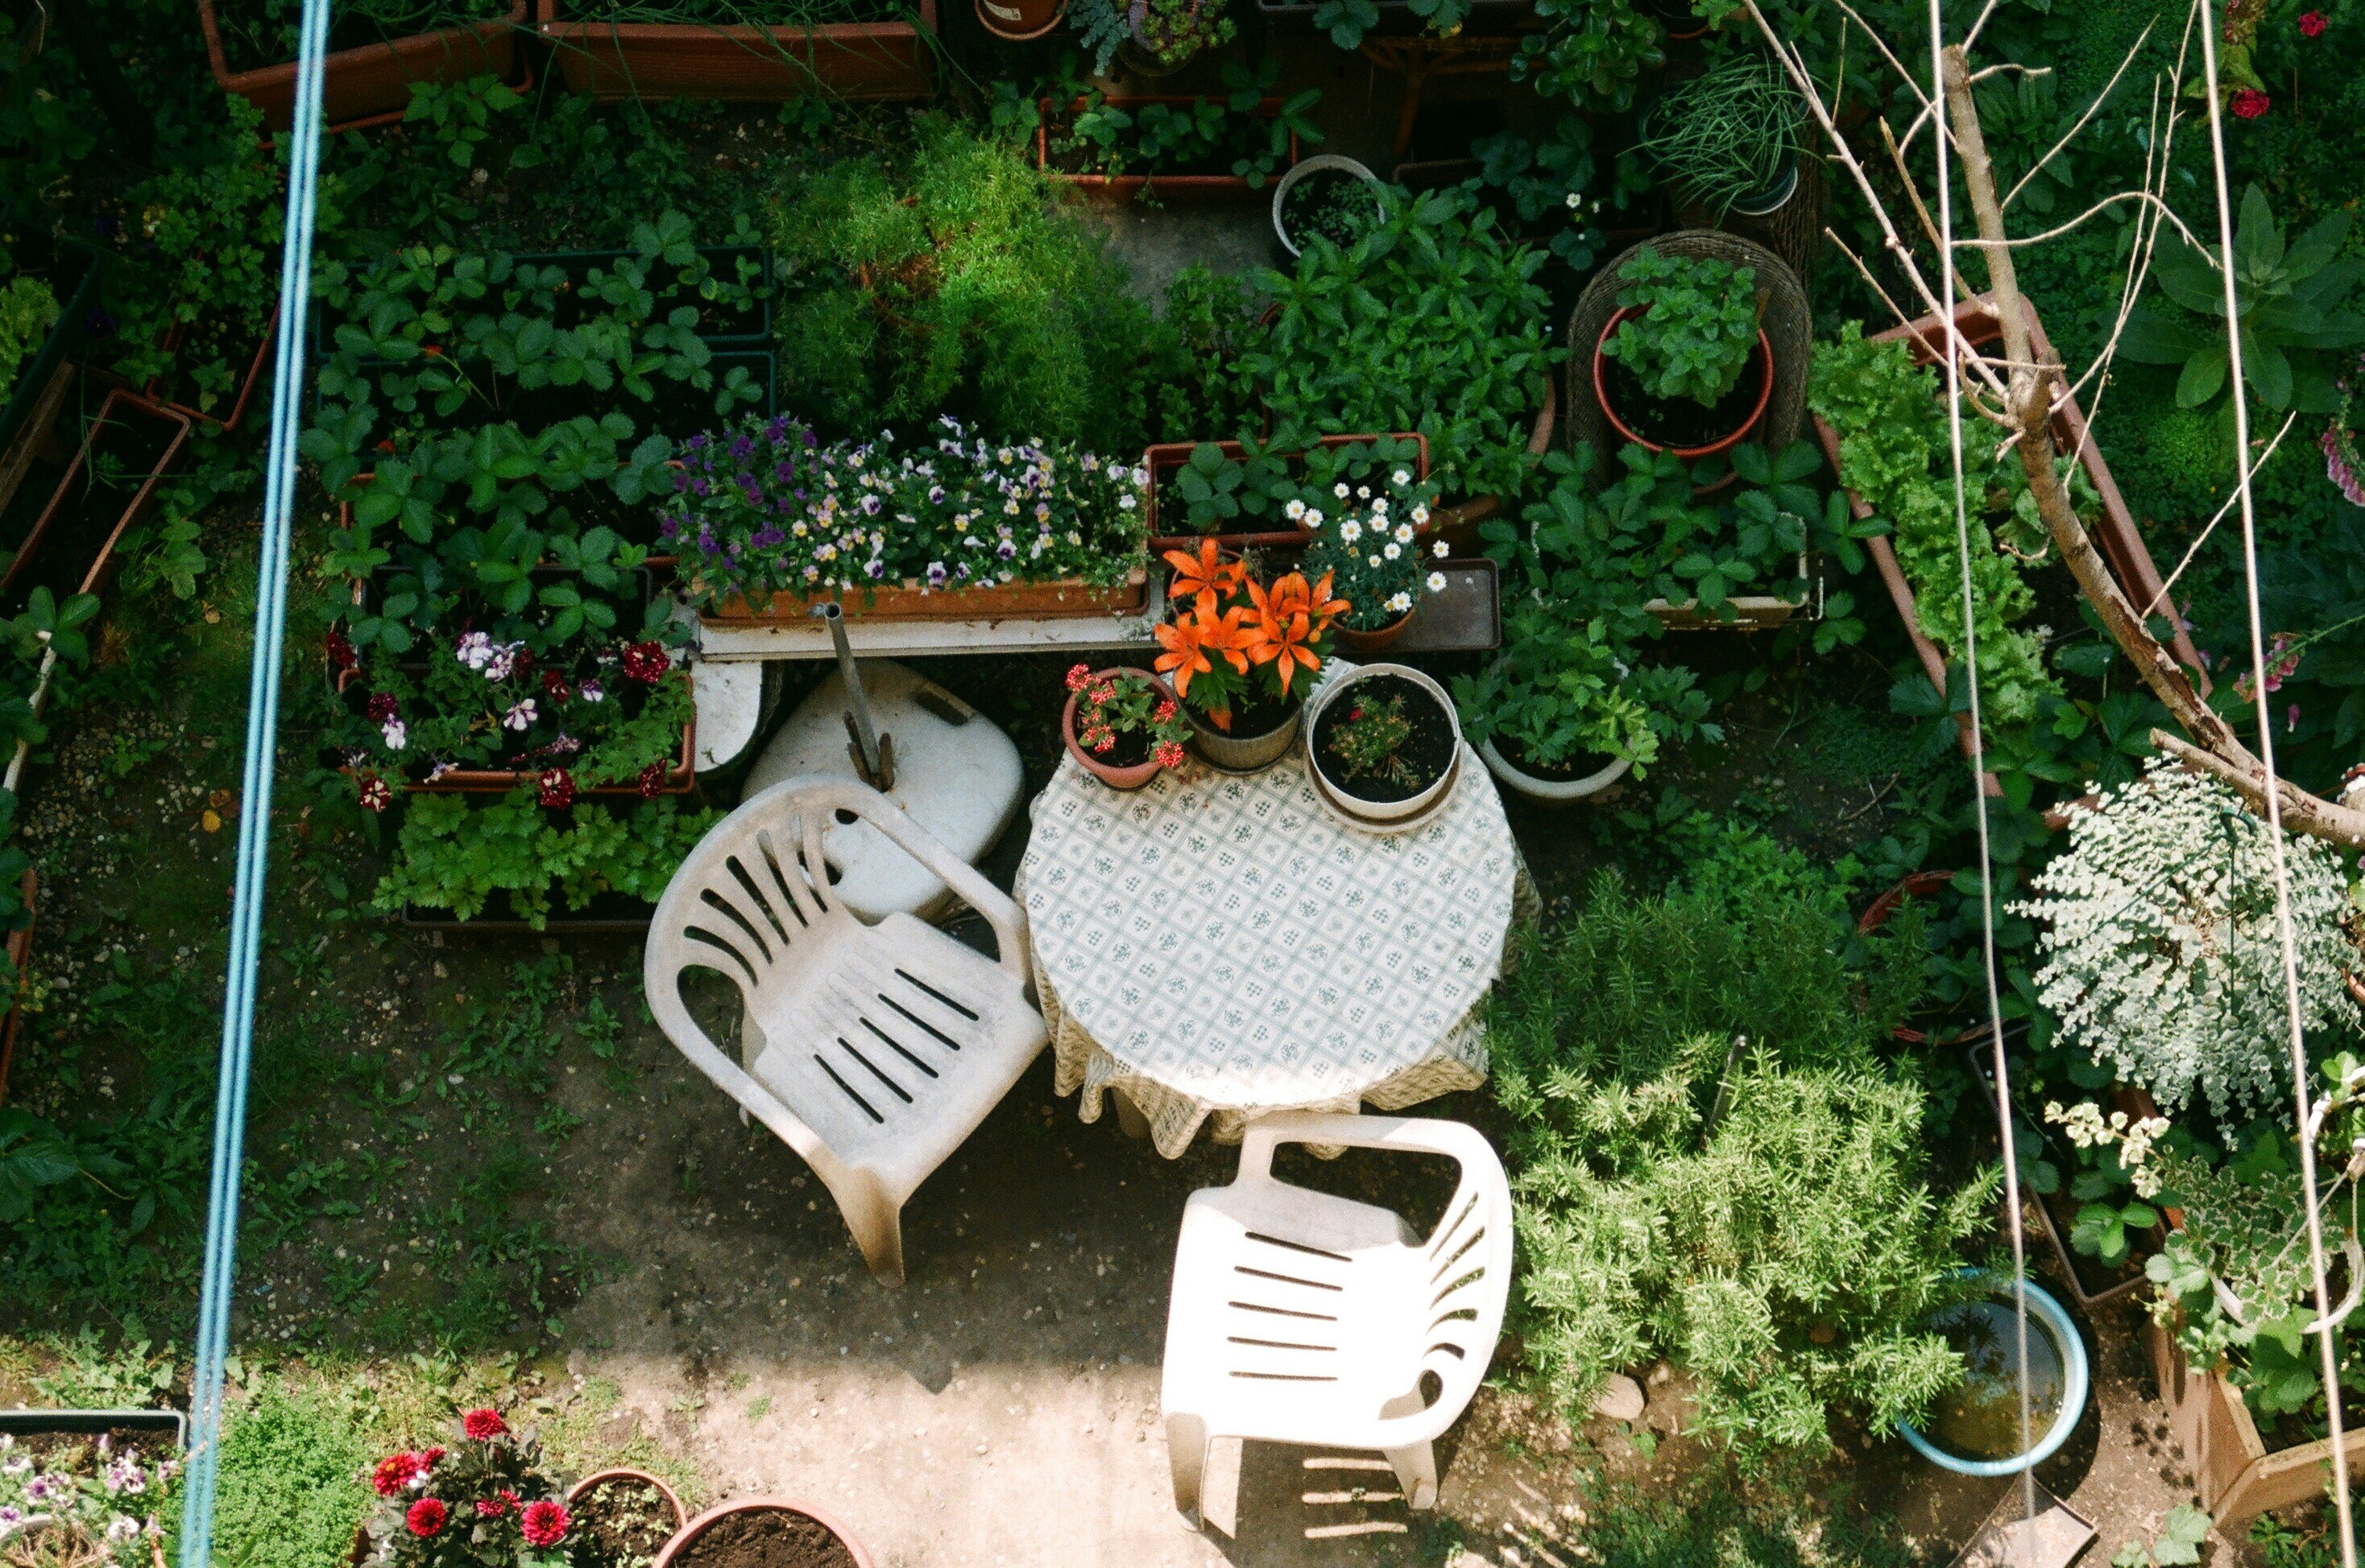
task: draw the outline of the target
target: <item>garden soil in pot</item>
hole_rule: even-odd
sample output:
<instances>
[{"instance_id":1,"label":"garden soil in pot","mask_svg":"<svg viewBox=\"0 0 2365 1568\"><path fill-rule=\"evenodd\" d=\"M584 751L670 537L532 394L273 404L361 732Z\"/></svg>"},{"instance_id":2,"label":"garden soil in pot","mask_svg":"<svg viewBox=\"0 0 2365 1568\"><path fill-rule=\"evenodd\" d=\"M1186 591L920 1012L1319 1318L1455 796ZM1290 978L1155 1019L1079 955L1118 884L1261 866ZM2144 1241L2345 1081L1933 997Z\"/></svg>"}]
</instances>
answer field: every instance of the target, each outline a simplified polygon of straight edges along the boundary
<instances>
[{"instance_id":1,"label":"garden soil in pot","mask_svg":"<svg viewBox=\"0 0 2365 1568\"><path fill-rule=\"evenodd\" d=\"M1312 744L1326 779L1355 799L1384 805L1410 799L1436 782L1452 764L1458 744L1455 729L1427 689L1396 675L1380 675L1357 680L1351 689L1326 704L1316 722ZM1338 730L1354 716L1362 701L1396 701L1411 730L1395 754L1410 769L1405 780L1378 775L1347 780L1330 747Z\"/></svg>"},{"instance_id":2,"label":"garden soil in pot","mask_svg":"<svg viewBox=\"0 0 2365 1568\"><path fill-rule=\"evenodd\" d=\"M1624 362L1603 356L1603 386L1619 418L1639 434L1665 447L1688 450L1711 445L1729 438L1745 423L1762 394L1766 369L1764 357L1754 350L1737 383L1711 408L1687 398L1662 400L1647 395L1635 373Z\"/></svg>"},{"instance_id":3,"label":"garden soil in pot","mask_svg":"<svg viewBox=\"0 0 2365 1568\"><path fill-rule=\"evenodd\" d=\"M784 1509L770 1508L728 1514L710 1524L675 1555L675 1568L858 1568L856 1557L832 1530L809 1516Z\"/></svg>"},{"instance_id":4,"label":"garden soil in pot","mask_svg":"<svg viewBox=\"0 0 2365 1568\"><path fill-rule=\"evenodd\" d=\"M625 1477L610 1477L584 1489L573 1505L579 1527L571 1558L573 1568L648 1568L682 1522L662 1490L646 1481Z\"/></svg>"}]
</instances>

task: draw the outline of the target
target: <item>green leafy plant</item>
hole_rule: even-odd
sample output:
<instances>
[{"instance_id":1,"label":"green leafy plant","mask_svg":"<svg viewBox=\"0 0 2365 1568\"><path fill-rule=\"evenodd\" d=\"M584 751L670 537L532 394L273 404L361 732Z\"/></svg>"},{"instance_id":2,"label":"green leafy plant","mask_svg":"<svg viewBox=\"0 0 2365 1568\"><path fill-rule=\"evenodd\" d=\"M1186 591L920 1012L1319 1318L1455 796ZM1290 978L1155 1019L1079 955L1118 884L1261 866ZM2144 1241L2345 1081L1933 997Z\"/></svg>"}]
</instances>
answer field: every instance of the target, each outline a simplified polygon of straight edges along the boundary
<instances>
[{"instance_id":1,"label":"green leafy plant","mask_svg":"<svg viewBox=\"0 0 2365 1568\"><path fill-rule=\"evenodd\" d=\"M1621 758L1632 762L1639 776L1656 759L1661 740L1654 716L1673 731L1716 731L1698 722L1708 708L1705 695L1694 689L1690 671L1676 666L1665 671L1656 710L1637 692L1651 686L1625 663L1602 618L1579 619L1557 603L1526 599L1506 611L1504 652L1482 672L1453 678L1453 692L1464 734L1474 741L1508 747L1516 763L1533 768L1563 770L1585 758Z\"/></svg>"},{"instance_id":2,"label":"green leafy plant","mask_svg":"<svg viewBox=\"0 0 2365 1568\"><path fill-rule=\"evenodd\" d=\"M1505 193L1521 223L1534 226L1551 218L1562 220L1548 241L1552 253L1579 272L1589 268L1601 257L1604 242L1601 226L1608 210L1624 211L1647 194L1652 185L1637 153L1623 150L1609 161L1608 194L1596 194L1600 181L1590 120L1573 113L1561 116L1551 136L1537 143L1508 130L1473 142L1470 151L1479 162L1481 185Z\"/></svg>"},{"instance_id":3,"label":"green leafy plant","mask_svg":"<svg viewBox=\"0 0 2365 1568\"><path fill-rule=\"evenodd\" d=\"M34 353L59 316L59 305L46 279L26 274L10 279L0 289L0 399L14 392L17 373L24 362Z\"/></svg>"},{"instance_id":4,"label":"green leafy plant","mask_svg":"<svg viewBox=\"0 0 2365 1568\"><path fill-rule=\"evenodd\" d=\"M516 913L539 930L547 922L556 894L570 911L580 912L603 891L655 902L686 855L721 814L686 809L669 799L642 803L627 816L583 803L562 814L539 806L532 790L520 789L480 806L459 795L420 795L409 799L398 840L396 863L376 886L375 907L389 913L408 905L447 911L463 921L483 913L496 894L505 894Z\"/></svg>"},{"instance_id":5,"label":"green leafy plant","mask_svg":"<svg viewBox=\"0 0 2365 1568\"><path fill-rule=\"evenodd\" d=\"M1600 352L1634 372L1647 395L1664 401L1686 398L1711 409L1735 387L1750 360L1759 329L1754 271L1717 259L1663 256L1647 245L1620 270L1619 307L1642 312L1625 319Z\"/></svg>"},{"instance_id":6,"label":"green leafy plant","mask_svg":"<svg viewBox=\"0 0 2365 1568\"><path fill-rule=\"evenodd\" d=\"M1799 129L1805 119L1805 107L1780 64L1758 53L1732 53L1719 62L1706 73L1676 84L1655 101L1643 122L1640 147L1722 218L1740 200L1768 196L1796 167Z\"/></svg>"},{"instance_id":7,"label":"green leafy plant","mask_svg":"<svg viewBox=\"0 0 2365 1568\"><path fill-rule=\"evenodd\" d=\"M1445 540L1422 540L1437 486L1418 478L1408 463L1381 466L1362 482L1342 475L1327 490L1310 486L1306 498L1291 498L1282 509L1283 520L1305 530L1308 539L1303 566L1309 576L1328 576L1337 593L1350 603L1343 624L1374 632L1411 615L1422 596L1443 590L1447 579L1435 565L1450 552Z\"/></svg>"},{"instance_id":8,"label":"green leafy plant","mask_svg":"<svg viewBox=\"0 0 2365 1568\"><path fill-rule=\"evenodd\" d=\"M1642 73L1665 63L1660 26L1636 9L1631 0L1535 0L1534 10L1544 29L1523 36L1509 70L1512 81L1532 81L1537 93L1565 99L1580 109L1621 113L1631 108Z\"/></svg>"},{"instance_id":9,"label":"green leafy plant","mask_svg":"<svg viewBox=\"0 0 2365 1568\"><path fill-rule=\"evenodd\" d=\"M1146 42L1149 52L1160 65L1180 66L1205 50L1219 47L1234 39L1236 30L1222 0L1147 0L1138 36Z\"/></svg>"},{"instance_id":10,"label":"green leafy plant","mask_svg":"<svg viewBox=\"0 0 2365 1568\"><path fill-rule=\"evenodd\" d=\"M2191 1568L2201 1562L2201 1550L2214 1526L2211 1516L2189 1502L2177 1504L2162 1520L2160 1533L2147 1545L2140 1540L2127 1540L2112 1559L2112 1568Z\"/></svg>"},{"instance_id":11,"label":"green leafy plant","mask_svg":"<svg viewBox=\"0 0 2365 1568\"><path fill-rule=\"evenodd\" d=\"M1254 72L1240 62L1227 62L1222 69L1227 97L1201 97L1178 105L1155 100L1132 108L1111 105L1098 88L1085 84L1071 98L1063 119L1057 109L1047 131L1047 149L1059 171L1120 175L1143 173L1154 177L1143 189L1145 198L1155 194L1157 174L1230 173L1258 189L1287 162L1293 137L1301 144L1318 144L1324 138L1310 116L1322 96L1318 88L1304 88L1280 103L1271 117L1255 112L1278 79L1279 61L1269 55Z\"/></svg>"},{"instance_id":12,"label":"green leafy plant","mask_svg":"<svg viewBox=\"0 0 2365 1568\"><path fill-rule=\"evenodd\" d=\"M2334 212L2289 244L2263 191L2254 183L2245 191L2232 252L2236 317L2242 337L2245 380L2267 410L2329 414L2340 407L2333 353L2365 344L2365 316L2353 307L2357 286L2365 274L2365 258L2341 255L2352 215ZM2169 236L2156 250L2152 269L2166 302L2147 297L2130 319L2121 342L2122 353L2140 363L2181 366L2175 389L2178 406L2193 409L2216 406L2227 385L2229 365L2221 247L2211 246L2205 255L2179 236ZM2232 428L2227 401L2224 429Z\"/></svg>"}]
</instances>

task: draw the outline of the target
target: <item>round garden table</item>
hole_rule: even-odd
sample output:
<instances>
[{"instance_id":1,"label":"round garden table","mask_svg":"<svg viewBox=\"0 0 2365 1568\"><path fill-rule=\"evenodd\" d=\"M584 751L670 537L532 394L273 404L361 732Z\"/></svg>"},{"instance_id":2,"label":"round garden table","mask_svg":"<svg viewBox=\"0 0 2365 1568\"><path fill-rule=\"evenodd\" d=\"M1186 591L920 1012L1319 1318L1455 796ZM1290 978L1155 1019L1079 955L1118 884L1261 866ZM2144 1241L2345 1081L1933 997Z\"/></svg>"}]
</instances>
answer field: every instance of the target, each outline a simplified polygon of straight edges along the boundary
<instances>
[{"instance_id":1,"label":"round garden table","mask_svg":"<svg viewBox=\"0 0 2365 1568\"><path fill-rule=\"evenodd\" d=\"M1067 757L1032 808L1033 827L1015 890L1028 914L1032 965L1055 1053L1058 1092L1082 1091L1081 1119L1095 1121L1112 1087L1146 1116L1158 1151L1178 1159L1211 1115L1218 1141L1238 1142L1250 1117L1283 1110L1391 1110L1484 1082L1487 1059L1480 1006L1501 966L1515 904L1529 914L1535 899L1490 775L1465 745L1459 781L1446 806L1418 829L1383 836L1348 827L1317 801L1301 749L1255 776L1226 776L1194 761L1131 793L1110 790Z\"/></svg>"}]
</instances>

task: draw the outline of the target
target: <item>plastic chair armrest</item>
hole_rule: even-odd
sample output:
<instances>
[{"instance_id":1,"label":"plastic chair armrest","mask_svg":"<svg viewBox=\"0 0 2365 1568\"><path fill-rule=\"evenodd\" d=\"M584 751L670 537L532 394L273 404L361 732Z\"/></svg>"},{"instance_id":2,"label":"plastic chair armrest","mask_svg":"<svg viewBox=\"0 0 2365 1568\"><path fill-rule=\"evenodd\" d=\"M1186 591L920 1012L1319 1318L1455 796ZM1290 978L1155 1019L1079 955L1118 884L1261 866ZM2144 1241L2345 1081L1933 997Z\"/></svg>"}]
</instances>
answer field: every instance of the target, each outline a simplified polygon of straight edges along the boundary
<instances>
[{"instance_id":1,"label":"plastic chair armrest","mask_svg":"<svg viewBox=\"0 0 2365 1568\"><path fill-rule=\"evenodd\" d=\"M859 783L841 784L844 806L871 823L901 849L909 854L987 921L995 934L998 963L1024 987L1030 980L1025 912L974 868L944 846L887 797Z\"/></svg>"}]
</instances>

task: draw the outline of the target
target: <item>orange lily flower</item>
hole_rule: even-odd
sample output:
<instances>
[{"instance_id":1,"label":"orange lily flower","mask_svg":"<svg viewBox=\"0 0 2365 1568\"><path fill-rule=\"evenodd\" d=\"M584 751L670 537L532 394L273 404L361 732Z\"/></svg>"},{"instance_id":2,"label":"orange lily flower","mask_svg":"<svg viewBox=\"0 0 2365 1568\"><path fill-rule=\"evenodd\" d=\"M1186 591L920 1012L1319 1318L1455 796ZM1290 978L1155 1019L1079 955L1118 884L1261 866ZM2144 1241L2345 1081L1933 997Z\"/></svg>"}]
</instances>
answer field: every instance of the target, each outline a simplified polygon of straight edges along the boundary
<instances>
[{"instance_id":1,"label":"orange lily flower","mask_svg":"<svg viewBox=\"0 0 2365 1568\"><path fill-rule=\"evenodd\" d=\"M1326 631L1330 622L1351 609L1351 601L1331 596L1334 574L1327 572L1324 577L1311 590L1309 611L1317 623L1318 631Z\"/></svg>"},{"instance_id":2,"label":"orange lily flower","mask_svg":"<svg viewBox=\"0 0 2365 1568\"><path fill-rule=\"evenodd\" d=\"M1249 663L1238 647L1243 633L1239 608L1216 614L1211 604L1203 599L1195 613L1160 624L1153 633L1163 650L1153 660L1155 671L1170 678L1177 697L1187 696L1189 685L1194 676L1212 671L1211 654L1220 655L1238 671L1245 672Z\"/></svg>"},{"instance_id":3,"label":"orange lily flower","mask_svg":"<svg viewBox=\"0 0 2365 1568\"><path fill-rule=\"evenodd\" d=\"M1252 581L1248 585L1256 617L1244 630L1244 646L1256 664L1274 664L1280 690L1286 695L1300 666L1310 674L1320 667L1320 659L1306 644L1320 633L1312 620L1314 594L1303 575L1293 571L1278 579L1267 589Z\"/></svg>"},{"instance_id":4,"label":"orange lily flower","mask_svg":"<svg viewBox=\"0 0 2365 1568\"><path fill-rule=\"evenodd\" d=\"M1237 589L1245 573L1244 562L1220 559L1216 542L1211 537L1202 541L1197 555L1182 550L1167 550L1162 557L1175 571L1168 597L1176 601L1195 596L1198 609L1204 615Z\"/></svg>"}]
</instances>

